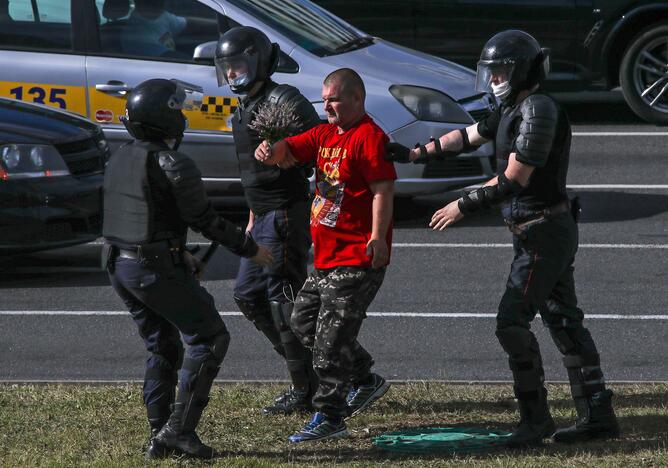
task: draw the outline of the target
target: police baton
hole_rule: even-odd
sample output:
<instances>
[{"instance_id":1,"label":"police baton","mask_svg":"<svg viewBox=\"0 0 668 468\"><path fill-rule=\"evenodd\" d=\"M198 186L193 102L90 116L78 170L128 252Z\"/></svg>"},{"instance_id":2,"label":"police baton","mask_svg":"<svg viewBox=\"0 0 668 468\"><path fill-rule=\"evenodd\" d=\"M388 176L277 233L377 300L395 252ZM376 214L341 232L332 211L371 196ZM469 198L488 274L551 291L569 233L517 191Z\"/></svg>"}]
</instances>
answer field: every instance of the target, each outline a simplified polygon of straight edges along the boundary
<instances>
[{"instance_id":1,"label":"police baton","mask_svg":"<svg viewBox=\"0 0 668 468\"><path fill-rule=\"evenodd\" d=\"M218 247L219 243L217 242L211 242L205 253L202 257L198 262L198 269L195 273L195 277L199 280L201 280L203 276L206 265L213 255Z\"/></svg>"},{"instance_id":2,"label":"police baton","mask_svg":"<svg viewBox=\"0 0 668 468\"><path fill-rule=\"evenodd\" d=\"M218 247L219 247L219 243L214 241L211 243L202 257L200 261L205 266L214 254Z\"/></svg>"}]
</instances>

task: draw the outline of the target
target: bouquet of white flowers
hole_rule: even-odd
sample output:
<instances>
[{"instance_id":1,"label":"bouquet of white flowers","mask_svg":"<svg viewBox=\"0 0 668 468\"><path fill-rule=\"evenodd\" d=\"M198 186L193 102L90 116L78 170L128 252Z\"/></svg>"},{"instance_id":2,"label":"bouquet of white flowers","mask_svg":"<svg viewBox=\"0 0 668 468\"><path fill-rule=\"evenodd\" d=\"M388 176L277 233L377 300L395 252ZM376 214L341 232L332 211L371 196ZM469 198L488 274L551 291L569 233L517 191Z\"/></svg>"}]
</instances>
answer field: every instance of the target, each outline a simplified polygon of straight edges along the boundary
<instances>
[{"instance_id":1,"label":"bouquet of white flowers","mask_svg":"<svg viewBox=\"0 0 668 468\"><path fill-rule=\"evenodd\" d=\"M270 145L290 136L300 133L302 126L297 113L295 104L291 103L279 103L267 101L260 105L255 114L254 120L249 124L249 128L257 132L262 140L267 140Z\"/></svg>"}]
</instances>

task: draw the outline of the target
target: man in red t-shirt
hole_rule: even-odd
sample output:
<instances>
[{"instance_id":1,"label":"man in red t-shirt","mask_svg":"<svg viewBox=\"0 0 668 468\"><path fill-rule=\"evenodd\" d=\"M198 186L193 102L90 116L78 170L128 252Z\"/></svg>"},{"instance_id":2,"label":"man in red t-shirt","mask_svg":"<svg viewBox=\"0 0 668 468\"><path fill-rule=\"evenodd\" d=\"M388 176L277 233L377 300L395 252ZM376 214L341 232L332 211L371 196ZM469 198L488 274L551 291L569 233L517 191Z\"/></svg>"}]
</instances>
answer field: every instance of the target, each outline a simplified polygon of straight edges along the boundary
<instances>
[{"instance_id":1,"label":"man in red t-shirt","mask_svg":"<svg viewBox=\"0 0 668 468\"><path fill-rule=\"evenodd\" d=\"M297 442L347 436L344 417L354 416L387 392L389 385L382 377L370 371L374 360L356 339L367 309L382 283L390 255L394 181L396 177L395 167L384 159L387 137L366 113L364 108L365 90L363 82L355 71L343 68L332 72L324 81L322 95L328 122L299 135L277 142L270 147L266 141L256 148L255 157L266 164L276 164L283 168L298 163L316 162L316 193L311 212L311 230L315 255L315 271L309 276L297 297L291 319L292 329L305 346L313 349L314 368L320 380L319 387L313 399L313 405L317 412L306 426L288 439Z\"/></svg>"}]
</instances>

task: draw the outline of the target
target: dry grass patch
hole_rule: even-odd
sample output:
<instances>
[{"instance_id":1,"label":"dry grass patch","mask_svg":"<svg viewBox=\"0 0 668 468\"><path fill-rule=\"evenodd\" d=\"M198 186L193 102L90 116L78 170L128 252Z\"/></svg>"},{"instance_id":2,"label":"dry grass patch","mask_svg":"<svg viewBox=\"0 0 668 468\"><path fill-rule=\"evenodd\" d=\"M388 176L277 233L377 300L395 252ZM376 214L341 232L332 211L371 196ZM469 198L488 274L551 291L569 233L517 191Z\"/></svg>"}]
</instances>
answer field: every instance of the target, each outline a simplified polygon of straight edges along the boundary
<instances>
[{"instance_id":1,"label":"dry grass patch","mask_svg":"<svg viewBox=\"0 0 668 468\"><path fill-rule=\"evenodd\" d=\"M353 437L336 441L295 445L287 443L287 437L305 422L306 416L262 417L258 411L280 388L275 385L232 385L216 386L199 430L202 439L221 451L221 457L210 463L180 460L165 461L161 465L263 466L305 466L341 464L348 466L555 466L668 466L668 384L645 384L612 386L617 395L613 399L624 435L617 440L567 446L549 443L540 448L523 451L499 451L467 457L398 455L376 449L371 443L372 437L388 431L428 426L466 426L510 430L517 416L510 385L450 385L425 382L393 386L389 393L366 413L347 422ZM12 467L39 466L141 466L145 464L142 452L148 433L139 385L104 386L48 385L0 385L0 465ZM566 386L549 385L553 414L559 427L569 424L574 420L574 411Z\"/></svg>"}]
</instances>

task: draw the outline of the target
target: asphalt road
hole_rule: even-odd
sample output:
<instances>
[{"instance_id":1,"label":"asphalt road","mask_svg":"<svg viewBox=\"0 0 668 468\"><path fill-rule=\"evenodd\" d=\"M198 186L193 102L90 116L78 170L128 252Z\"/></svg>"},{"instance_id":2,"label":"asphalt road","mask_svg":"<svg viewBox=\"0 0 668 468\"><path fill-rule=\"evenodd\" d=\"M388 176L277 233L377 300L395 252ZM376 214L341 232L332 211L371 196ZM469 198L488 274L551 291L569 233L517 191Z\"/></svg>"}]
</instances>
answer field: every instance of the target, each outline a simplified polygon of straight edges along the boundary
<instances>
[{"instance_id":1,"label":"asphalt road","mask_svg":"<svg viewBox=\"0 0 668 468\"><path fill-rule=\"evenodd\" d=\"M562 96L574 124L569 187L580 195L584 208L580 231L581 246L576 262L576 280L580 303L588 317L586 321L598 345L607 379L619 381L668 381L668 186L668 130L641 123L613 94ZM376 371L392 379L430 379L490 381L510 380L506 359L494 335L494 314L504 287L512 255L510 236L496 213L464 221L444 232L431 232L426 226L432 213L458 194L446 194L397 203L392 264L362 330L361 340L376 359ZM95 244L15 258L0 263L0 381L53 380L136 380L142 377L145 354L133 324L99 267L99 245ZM232 343L219 377L223 380L274 380L288 377L284 367L252 325L239 315L231 297L238 260L220 249L213 258L203 284L211 291L232 335ZM542 346L548 380L566 380L558 353L538 318L533 325ZM228 214L241 223L243 216L238 212Z\"/></svg>"}]
</instances>

